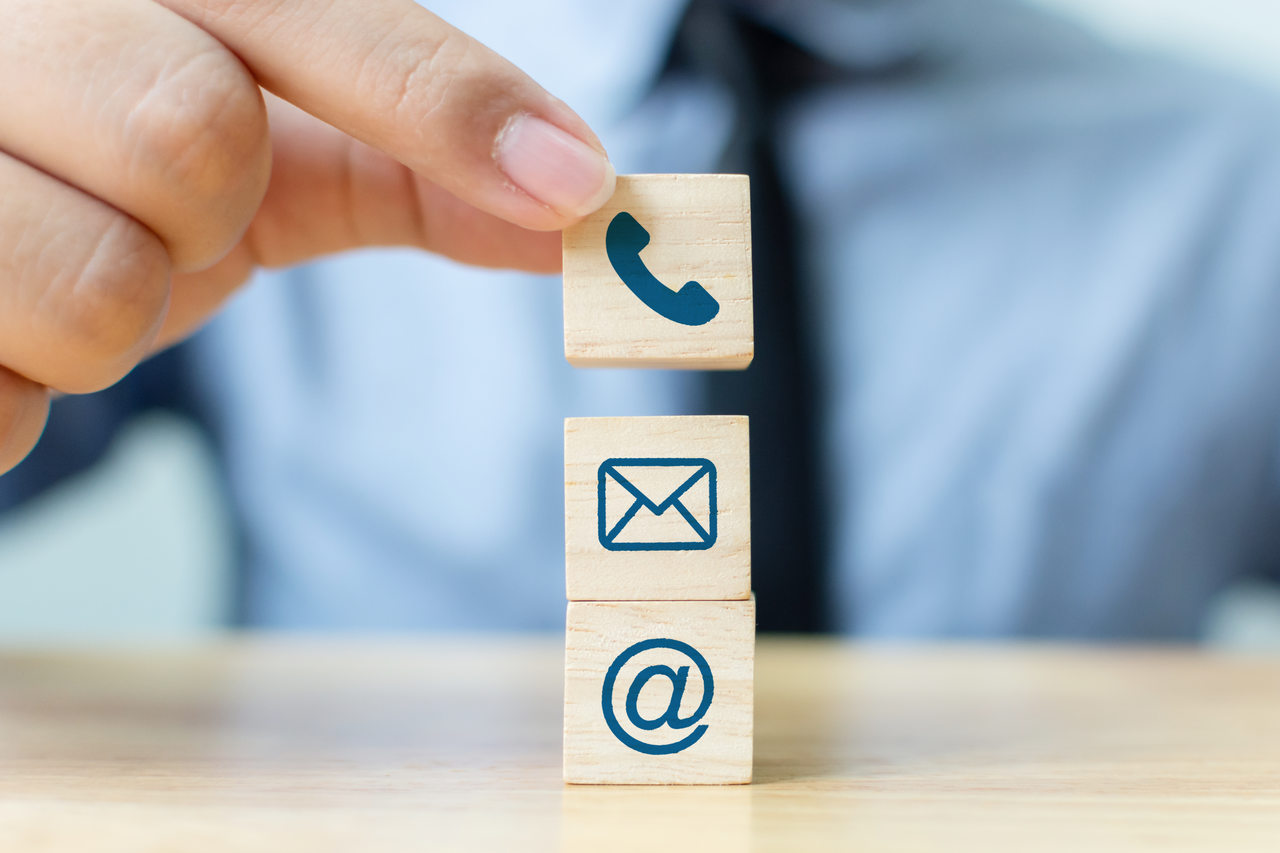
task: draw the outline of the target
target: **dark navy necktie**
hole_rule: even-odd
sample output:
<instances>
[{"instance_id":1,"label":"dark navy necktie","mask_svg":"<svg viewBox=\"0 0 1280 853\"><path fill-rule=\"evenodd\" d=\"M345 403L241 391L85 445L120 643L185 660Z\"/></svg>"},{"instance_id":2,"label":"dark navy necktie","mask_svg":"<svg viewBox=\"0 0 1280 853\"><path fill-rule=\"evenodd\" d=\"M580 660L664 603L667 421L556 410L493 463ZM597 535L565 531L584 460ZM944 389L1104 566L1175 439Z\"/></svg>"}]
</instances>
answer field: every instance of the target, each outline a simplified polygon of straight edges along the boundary
<instances>
[{"instance_id":1,"label":"dark navy necktie","mask_svg":"<svg viewBox=\"0 0 1280 853\"><path fill-rule=\"evenodd\" d=\"M819 379L812 335L806 321L810 293L798 239L794 207L780 168L777 130L788 96L820 79L827 69L788 39L751 21L727 3L693 0L681 23L669 67L712 80L732 93L735 115L733 130L720 164L720 171L749 174L751 182L755 342L755 360L745 372L706 373L706 404L709 414L748 414L751 434L752 567L759 628L766 631L820 631L828 626L824 604L827 527L820 449Z\"/></svg>"}]
</instances>

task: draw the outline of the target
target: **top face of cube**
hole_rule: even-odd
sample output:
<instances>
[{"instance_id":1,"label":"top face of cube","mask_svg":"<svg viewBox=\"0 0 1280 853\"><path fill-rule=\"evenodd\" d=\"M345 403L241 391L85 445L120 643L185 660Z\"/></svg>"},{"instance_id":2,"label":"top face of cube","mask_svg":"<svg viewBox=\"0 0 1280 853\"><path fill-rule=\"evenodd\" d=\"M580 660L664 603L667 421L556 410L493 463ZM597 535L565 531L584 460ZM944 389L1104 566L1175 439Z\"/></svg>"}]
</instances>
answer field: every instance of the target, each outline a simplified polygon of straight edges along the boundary
<instances>
[{"instance_id":1,"label":"top face of cube","mask_svg":"<svg viewBox=\"0 0 1280 853\"><path fill-rule=\"evenodd\" d=\"M567 361L576 366L625 366L707 369L743 369L754 357L749 185L746 175L619 175L615 193L601 209L563 232L565 347Z\"/></svg>"}]
</instances>

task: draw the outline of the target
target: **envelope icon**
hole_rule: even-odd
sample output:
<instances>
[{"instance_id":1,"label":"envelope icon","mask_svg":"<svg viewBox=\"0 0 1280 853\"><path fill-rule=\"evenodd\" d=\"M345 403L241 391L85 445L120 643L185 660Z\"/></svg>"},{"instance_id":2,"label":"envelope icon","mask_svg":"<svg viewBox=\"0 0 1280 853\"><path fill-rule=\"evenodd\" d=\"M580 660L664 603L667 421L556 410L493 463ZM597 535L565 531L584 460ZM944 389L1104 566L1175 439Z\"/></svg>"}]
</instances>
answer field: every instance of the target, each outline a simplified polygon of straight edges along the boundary
<instances>
[{"instance_id":1,"label":"envelope icon","mask_svg":"<svg viewBox=\"0 0 1280 853\"><path fill-rule=\"evenodd\" d=\"M598 536L603 548L613 551L662 551L707 550L713 546L717 536L716 469L711 460L700 458L613 458L603 461L598 470Z\"/></svg>"}]
</instances>

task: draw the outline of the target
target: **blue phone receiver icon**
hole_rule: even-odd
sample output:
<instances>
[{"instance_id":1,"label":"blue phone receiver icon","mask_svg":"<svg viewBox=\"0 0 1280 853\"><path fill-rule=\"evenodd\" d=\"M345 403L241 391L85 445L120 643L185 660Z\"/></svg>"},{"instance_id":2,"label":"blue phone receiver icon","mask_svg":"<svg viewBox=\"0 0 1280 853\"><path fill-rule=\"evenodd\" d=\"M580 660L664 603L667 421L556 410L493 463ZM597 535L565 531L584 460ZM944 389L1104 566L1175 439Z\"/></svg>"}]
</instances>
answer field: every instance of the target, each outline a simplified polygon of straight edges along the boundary
<instances>
[{"instance_id":1,"label":"blue phone receiver icon","mask_svg":"<svg viewBox=\"0 0 1280 853\"><path fill-rule=\"evenodd\" d=\"M696 281L687 281L677 292L670 289L652 274L640 258L640 252L650 243L650 235L630 213L622 211L611 220L606 233L606 253L615 271L626 286L647 306L660 315L674 322L689 326L698 326L708 323L719 313L720 305L713 296Z\"/></svg>"}]
</instances>

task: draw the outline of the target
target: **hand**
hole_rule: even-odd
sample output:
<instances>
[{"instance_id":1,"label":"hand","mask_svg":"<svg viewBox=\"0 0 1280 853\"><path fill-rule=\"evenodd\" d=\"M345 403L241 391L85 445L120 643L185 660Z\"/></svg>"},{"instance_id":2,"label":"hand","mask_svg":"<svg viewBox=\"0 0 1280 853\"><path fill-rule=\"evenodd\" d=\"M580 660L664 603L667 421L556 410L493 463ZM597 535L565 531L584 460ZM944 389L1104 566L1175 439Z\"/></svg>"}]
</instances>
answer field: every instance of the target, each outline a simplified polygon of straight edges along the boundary
<instances>
[{"instance_id":1,"label":"hand","mask_svg":"<svg viewBox=\"0 0 1280 853\"><path fill-rule=\"evenodd\" d=\"M114 384L147 354L190 333L258 266L283 267L317 255L363 245L414 245L472 264L551 272L559 269L559 230L601 205L613 191L614 173L598 140L579 117L502 58L409 0L0 0L0 260L0 473L11 468L35 445L47 416L50 390L81 394Z\"/></svg>"}]
</instances>

